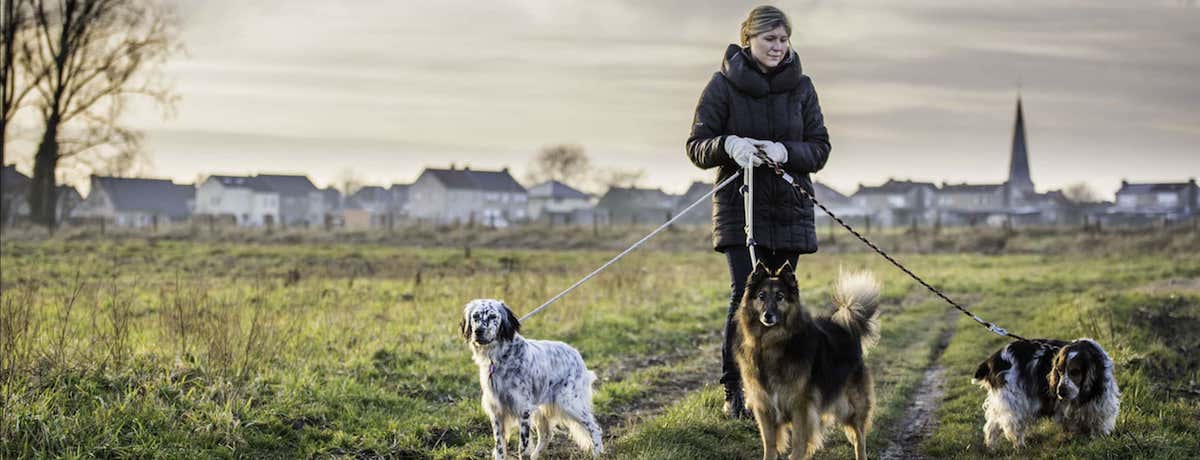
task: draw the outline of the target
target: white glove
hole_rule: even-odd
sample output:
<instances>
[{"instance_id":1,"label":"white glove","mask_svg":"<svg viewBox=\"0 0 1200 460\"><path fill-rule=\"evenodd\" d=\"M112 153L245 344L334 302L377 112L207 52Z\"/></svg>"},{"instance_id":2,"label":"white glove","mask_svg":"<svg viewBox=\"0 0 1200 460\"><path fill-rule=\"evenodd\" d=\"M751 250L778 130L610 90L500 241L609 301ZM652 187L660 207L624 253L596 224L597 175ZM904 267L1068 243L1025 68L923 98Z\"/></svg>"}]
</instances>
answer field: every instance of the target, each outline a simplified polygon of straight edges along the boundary
<instances>
[{"instance_id":1,"label":"white glove","mask_svg":"<svg viewBox=\"0 0 1200 460\"><path fill-rule=\"evenodd\" d=\"M788 156L788 152L786 148L782 143L770 141L752 140L751 143L757 148L762 149L769 159L775 163L781 165L787 162Z\"/></svg>"},{"instance_id":2,"label":"white glove","mask_svg":"<svg viewBox=\"0 0 1200 460\"><path fill-rule=\"evenodd\" d=\"M762 160L756 156L758 149L755 145L745 138L731 135L726 137L724 144L725 150L734 161L743 168L762 164Z\"/></svg>"}]
</instances>

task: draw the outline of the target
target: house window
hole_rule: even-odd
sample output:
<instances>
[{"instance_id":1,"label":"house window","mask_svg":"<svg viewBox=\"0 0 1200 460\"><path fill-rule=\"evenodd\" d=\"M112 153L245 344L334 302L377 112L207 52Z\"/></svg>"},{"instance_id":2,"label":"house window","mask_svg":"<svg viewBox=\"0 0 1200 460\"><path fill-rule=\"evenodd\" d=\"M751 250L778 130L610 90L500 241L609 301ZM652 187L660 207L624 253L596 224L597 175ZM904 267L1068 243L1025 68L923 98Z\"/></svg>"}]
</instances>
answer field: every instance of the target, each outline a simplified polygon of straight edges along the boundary
<instances>
[{"instance_id":1,"label":"house window","mask_svg":"<svg viewBox=\"0 0 1200 460\"><path fill-rule=\"evenodd\" d=\"M494 202L499 200L499 194L495 193L486 193L485 196L485 200L490 202Z\"/></svg>"},{"instance_id":2,"label":"house window","mask_svg":"<svg viewBox=\"0 0 1200 460\"><path fill-rule=\"evenodd\" d=\"M1157 201L1160 206L1169 207L1173 207L1178 205L1178 195L1171 193L1159 193L1157 196Z\"/></svg>"},{"instance_id":3,"label":"house window","mask_svg":"<svg viewBox=\"0 0 1200 460\"><path fill-rule=\"evenodd\" d=\"M893 207L906 207L906 199L902 196L891 195L887 197L889 205Z\"/></svg>"}]
</instances>

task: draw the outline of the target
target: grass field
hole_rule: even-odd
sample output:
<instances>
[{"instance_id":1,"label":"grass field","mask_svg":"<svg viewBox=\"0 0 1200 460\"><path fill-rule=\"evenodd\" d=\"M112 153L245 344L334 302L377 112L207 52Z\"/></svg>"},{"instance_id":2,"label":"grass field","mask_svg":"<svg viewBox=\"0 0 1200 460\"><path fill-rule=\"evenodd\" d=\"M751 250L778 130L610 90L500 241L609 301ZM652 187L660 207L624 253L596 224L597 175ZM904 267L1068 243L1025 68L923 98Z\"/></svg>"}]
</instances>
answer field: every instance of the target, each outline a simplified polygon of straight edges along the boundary
<instances>
[{"instance_id":1,"label":"grass field","mask_svg":"<svg viewBox=\"0 0 1200 460\"><path fill-rule=\"evenodd\" d=\"M226 242L218 239L78 238L4 240L0 250L0 457L483 458L490 448L489 426L479 404L477 371L455 329L463 303L477 297L501 297L522 314L611 257L612 250L503 250L480 244L466 257L463 248L413 248L375 242ZM932 365L944 369L944 395L936 399L935 425L909 447L930 457L1193 458L1200 448L1200 240L1186 233L1165 239L1135 235L1102 243L1093 255L1075 237L1027 235L1007 246L1029 248L1019 253L901 253L903 261L987 318L1029 337L1095 337L1113 354L1123 395L1122 413L1113 436L1087 440L1066 439L1049 423L1038 427L1025 450L982 450L982 390L968 382L975 365L1004 342L948 308L877 256L864 253L828 253L803 257L798 271L804 299L815 309L828 308L829 285L840 267L873 269L884 281L883 338L871 354L879 405L868 447L874 457L902 436L912 400ZM579 349L600 378L595 403L612 458L760 458L755 425L720 418L721 393L716 382L728 281L722 256L707 250L676 250L705 243L681 243L687 233L666 236L672 242L633 254L523 326L526 336L567 341ZM840 459L851 454L838 432L819 456ZM578 457L560 435L552 448L552 457Z\"/></svg>"}]
</instances>

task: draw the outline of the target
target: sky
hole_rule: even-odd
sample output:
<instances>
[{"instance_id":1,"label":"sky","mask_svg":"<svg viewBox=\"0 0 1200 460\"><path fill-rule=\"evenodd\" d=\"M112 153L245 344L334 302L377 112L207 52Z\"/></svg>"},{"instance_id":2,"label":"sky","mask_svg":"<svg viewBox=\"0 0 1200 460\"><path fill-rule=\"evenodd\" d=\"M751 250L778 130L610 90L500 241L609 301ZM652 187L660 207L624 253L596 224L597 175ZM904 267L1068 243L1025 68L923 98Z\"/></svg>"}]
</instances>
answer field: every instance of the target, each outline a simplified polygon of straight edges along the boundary
<instances>
[{"instance_id":1,"label":"sky","mask_svg":"<svg viewBox=\"0 0 1200 460\"><path fill-rule=\"evenodd\" d=\"M427 167L509 168L523 183L532 158L546 145L581 144L595 167L645 171L640 185L679 193L695 180L710 181L714 172L697 169L685 158L684 146L700 91L719 65L726 44L737 41L739 24L757 2L604 0L412 1L356 0L176 0L186 52L171 59L165 69L181 100L168 120L154 107L135 103L124 120L147 134L148 175L189 183L206 174L301 173L325 187L350 174L370 184L410 183ZM1200 10L1197 0L993 1L812 1L774 2L792 18L792 44L817 89L833 147L829 163L815 178L845 193L892 178L940 182L999 183L1007 176L1016 98L1023 97L1032 178L1040 191L1086 182L1103 197L1111 197L1122 181L1183 181L1200 175Z\"/></svg>"}]
</instances>

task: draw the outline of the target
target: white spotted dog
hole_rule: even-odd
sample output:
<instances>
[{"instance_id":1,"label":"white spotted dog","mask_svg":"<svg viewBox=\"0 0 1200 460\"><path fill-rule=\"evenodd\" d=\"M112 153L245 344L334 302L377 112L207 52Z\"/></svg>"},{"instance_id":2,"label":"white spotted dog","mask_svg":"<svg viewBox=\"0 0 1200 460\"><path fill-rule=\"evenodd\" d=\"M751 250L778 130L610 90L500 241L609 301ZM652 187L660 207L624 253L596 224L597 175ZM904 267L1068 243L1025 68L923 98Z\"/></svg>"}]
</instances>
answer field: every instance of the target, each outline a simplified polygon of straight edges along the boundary
<instances>
[{"instance_id":1,"label":"white spotted dog","mask_svg":"<svg viewBox=\"0 0 1200 460\"><path fill-rule=\"evenodd\" d=\"M499 460L505 458L507 441L513 427L519 427L519 459L528 454L531 459L536 459L550 441L555 425L564 425L580 448L595 455L602 453L602 431L592 411L592 385L596 375L588 370L579 352L565 343L554 341L526 340L519 333L520 324L512 312L501 300L477 299L465 305L461 333L471 346L474 360L479 365L483 409L491 419L495 444L493 458ZM531 452L529 446L531 424L536 430L539 439Z\"/></svg>"},{"instance_id":2,"label":"white spotted dog","mask_svg":"<svg viewBox=\"0 0 1200 460\"><path fill-rule=\"evenodd\" d=\"M1023 446L1026 431L1041 417L1050 417L1070 435L1109 434L1114 428L1120 405L1120 394L1114 377L1112 360L1098 343L1090 339L1083 338L1070 342L1048 339L1012 342L979 365L973 381L988 390L988 396L983 405L986 421L983 429L985 445L990 448L1004 435L1016 449Z\"/></svg>"}]
</instances>

